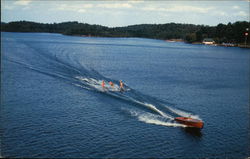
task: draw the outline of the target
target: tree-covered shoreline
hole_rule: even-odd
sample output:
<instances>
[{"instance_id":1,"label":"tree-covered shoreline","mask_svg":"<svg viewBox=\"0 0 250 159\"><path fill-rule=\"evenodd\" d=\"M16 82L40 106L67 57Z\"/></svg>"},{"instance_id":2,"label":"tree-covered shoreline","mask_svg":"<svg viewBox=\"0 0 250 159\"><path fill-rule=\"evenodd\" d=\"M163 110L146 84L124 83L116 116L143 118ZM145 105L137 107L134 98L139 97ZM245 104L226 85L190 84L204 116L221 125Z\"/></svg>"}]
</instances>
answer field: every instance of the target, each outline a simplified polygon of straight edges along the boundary
<instances>
[{"instance_id":1,"label":"tree-covered shoreline","mask_svg":"<svg viewBox=\"0 0 250 159\"><path fill-rule=\"evenodd\" d=\"M16 21L7 23L1 22L1 32L39 32L56 33L60 33L66 35L90 36L107 37L136 37L158 39L166 40L169 39L182 39L186 42L193 43L202 42L206 38L211 38L218 44L225 43L244 44L246 39L245 33L248 32L245 28L250 28L250 22L243 21L239 21L234 23L222 24L221 23L216 26L199 25L189 24L172 23L160 24L145 24L133 25L122 27L107 27L99 25L92 25L85 23L80 23L75 21L71 22L67 22L47 24L27 21ZM250 38L248 37L246 41L249 46L250 43Z\"/></svg>"}]
</instances>

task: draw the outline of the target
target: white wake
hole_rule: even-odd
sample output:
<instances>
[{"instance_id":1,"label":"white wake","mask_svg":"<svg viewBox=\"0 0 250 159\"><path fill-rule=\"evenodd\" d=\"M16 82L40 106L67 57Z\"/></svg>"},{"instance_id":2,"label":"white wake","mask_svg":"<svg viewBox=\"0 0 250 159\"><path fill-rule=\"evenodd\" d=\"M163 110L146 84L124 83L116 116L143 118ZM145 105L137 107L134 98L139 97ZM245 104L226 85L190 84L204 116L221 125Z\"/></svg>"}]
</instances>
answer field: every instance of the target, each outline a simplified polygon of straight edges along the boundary
<instances>
[{"instance_id":1,"label":"white wake","mask_svg":"<svg viewBox=\"0 0 250 159\"><path fill-rule=\"evenodd\" d=\"M167 108L172 112L180 116L185 117L192 117L190 118L201 120L199 116L197 115L191 114L193 113L186 112L173 108L172 108L168 106L164 106Z\"/></svg>"},{"instance_id":2,"label":"white wake","mask_svg":"<svg viewBox=\"0 0 250 159\"><path fill-rule=\"evenodd\" d=\"M105 88L106 89L102 88L102 80L98 80L91 78L86 78L79 76L74 77L79 80L81 80L79 81L85 85L83 85L75 84L75 85L89 90L94 89L102 92L106 92L109 94L128 101L131 101L147 108L153 111L158 114L156 114L145 112L143 113L138 111L130 110L129 111L131 115L137 117L138 120L146 123L158 125L167 126L182 127L186 127L185 125L177 123L174 122L174 117L158 109L155 105L138 100L130 96L128 96L124 94L118 94L108 93L109 92L120 92L120 89L118 84L114 83L114 85L113 86L109 85L109 81L105 81L106 85L105 84ZM190 113L183 111L164 105L165 107L173 113L184 117L191 117L195 119L200 119L198 115L194 115Z\"/></svg>"},{"instance_id":3,"label":"white wake","mask_svg":"<svg viewBox=\"0 0 250 159\"><path fill-rule=\"evenodd\" d=\"M112 87L108 82L110 81L104 81L105 83L105 88L102 88L102 80L98 80L91 78L86 78L79 76L74 77L78 79L82 82L82 83L96 89L96 90L101 91L111 91L116 92L120 91L119 85L114 83L114 84Z\"/></svg>"},{"instance_id":4,"label":"white wake","mask_svg":"<svg viewBox=\"0 0 250 159\"><path fill-rule=\"evenodd\" d=\"M135 117L140 121L145 123L159 125L164 126L181 127L186 127L186 125L175 123L174 123L172 119L166 118L162 116L153 114L151 113L138 111L132 110L128 110L127 108L127 110L131 115Z\"/></svg>"}]
</instances>

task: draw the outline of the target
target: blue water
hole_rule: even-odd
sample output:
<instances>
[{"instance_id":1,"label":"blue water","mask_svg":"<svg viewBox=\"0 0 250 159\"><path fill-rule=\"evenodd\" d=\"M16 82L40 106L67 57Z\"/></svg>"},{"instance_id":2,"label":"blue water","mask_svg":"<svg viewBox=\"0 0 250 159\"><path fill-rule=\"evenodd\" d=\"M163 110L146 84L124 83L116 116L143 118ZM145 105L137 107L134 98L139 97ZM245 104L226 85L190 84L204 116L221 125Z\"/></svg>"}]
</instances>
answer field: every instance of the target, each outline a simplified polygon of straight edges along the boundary
<instances>
[{"instance_id":1,"label":"blue water","mask_svg":"<svg viewBox=\"0 0 250 159\"><path fill-rule=\"evenodd\" d=\"M248 49L185 44L180 42L170 43L159 40L136 38L115 38L81 37L66 36L58 34L38 33L10 33L4 32L1 36L2 45L1 57L1 157L47 157L60 158L65 157L74 158L78 157L97 158L150 158L245 158L250 156L249 147L249 65L250 55ZM172 119L178 116L190 116L194 118L203 120L205 124L201 131L194 130L176 122ZM126 91L120 93L118 87L119 79L124 81ZM101 80L105 80L107 88L103 90L100 85ZM114 89L108 86L107 81L113 81L115 85Z\"/></svg>"}]
</instances>

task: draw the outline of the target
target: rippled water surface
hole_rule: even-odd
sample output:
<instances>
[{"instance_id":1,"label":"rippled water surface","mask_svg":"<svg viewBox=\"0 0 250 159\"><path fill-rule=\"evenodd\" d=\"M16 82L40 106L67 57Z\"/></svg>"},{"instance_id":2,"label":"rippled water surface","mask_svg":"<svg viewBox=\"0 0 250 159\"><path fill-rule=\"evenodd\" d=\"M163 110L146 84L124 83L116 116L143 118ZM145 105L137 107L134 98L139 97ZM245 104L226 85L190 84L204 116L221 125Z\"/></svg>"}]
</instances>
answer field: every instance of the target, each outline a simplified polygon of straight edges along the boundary
<instances>
[{"instance_id":1,"label":"rippled water surface","mask_svg":"<svg viewBox=\"0 0 250 159\"><path fill-rule=\"evenodd\" d=\"M59 34L37 33L8 33L4 32L1 36L2 45L1 57L1 156L8 157L56 157L121 158L129 158L133 157L146 158L152 157L159 158L245 158L249 155L249 50L245 49L186 44L182 43L170 43L159 40L136 38L107 38L63 36ZM190 116L194 118L203 120L205 124L201 131L196 131L174 121L176 116ZM123 80L125 84L125 91L119 92L119 80ZM103 79L106 83L106 89L102 90L101 83ZM109 80L115 83L114 88L108 85Z\"/></svg>"}]
</instances>

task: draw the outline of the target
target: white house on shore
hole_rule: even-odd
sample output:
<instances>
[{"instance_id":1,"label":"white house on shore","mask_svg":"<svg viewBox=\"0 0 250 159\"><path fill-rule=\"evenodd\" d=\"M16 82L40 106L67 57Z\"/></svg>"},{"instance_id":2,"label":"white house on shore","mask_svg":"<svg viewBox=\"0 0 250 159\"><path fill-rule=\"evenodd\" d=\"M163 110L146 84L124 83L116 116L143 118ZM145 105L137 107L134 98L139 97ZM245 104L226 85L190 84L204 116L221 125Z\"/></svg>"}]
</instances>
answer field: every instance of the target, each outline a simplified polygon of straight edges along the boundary
<instances>
[{"instance_id":1,"label":"white house on shore","mask_svg":"<svg viewBox=\"0 0 250 159\"><path fill-rule=\"evenodd\" d=\"M205 38L202 42L202 43L207 45L211 45L215 44L215 41L213 39L209 38Z\"/></svg>"}]
</instances>

